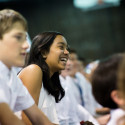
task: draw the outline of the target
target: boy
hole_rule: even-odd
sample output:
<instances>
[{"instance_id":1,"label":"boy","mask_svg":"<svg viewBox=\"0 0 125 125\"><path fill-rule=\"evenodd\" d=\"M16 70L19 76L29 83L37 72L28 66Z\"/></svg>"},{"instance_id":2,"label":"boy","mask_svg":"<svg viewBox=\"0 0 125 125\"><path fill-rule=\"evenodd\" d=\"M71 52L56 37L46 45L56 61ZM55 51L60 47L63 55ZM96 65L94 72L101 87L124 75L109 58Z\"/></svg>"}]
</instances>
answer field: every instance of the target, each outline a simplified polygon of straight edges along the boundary
<instances>
[{"instance_id":1,"label":"boy","mask_svg":"<svg viewBox=\"0 0 125 125\"><path fill-rule=\"evenodd\" d=\"M123 54L122 53L120 54L115 54L105 59L100 61L99 64L95 70L92 77L92 88L95 99L99 102L102 106L107 107L111 109L110 114L111 114L111 118L110 119L106 125L117 125L116 120L120 117L125 113L123 110L118 108L118 105L121 101L121 97L118 90L117 85L117 76L118 68L120 63L123 58Z\"/></svg>"},{"instance_id":2,"label":"boy","mask_svg":"<svg viewBox=\"0 0 125 125\"><path fill-rule=\"evenodd\" d=\"M5 125L25 125L22 120L20 120L15 116L13 112L23 110L28 117L32 123L34 125L41 125L39 124L46 125L52 125L42 112L40 111L34 103L34 101L30 95L25 87L23 86L21 81L17 78L16 74L13 69L13 66L23 66L25 61L24 62L25 58L27 47L28 49L28 44L26 40L27 24L27 23L23 16L19 13L13 10L9 9L5 9L0 11L0 124Z\"/></svg>"}]
</instances>

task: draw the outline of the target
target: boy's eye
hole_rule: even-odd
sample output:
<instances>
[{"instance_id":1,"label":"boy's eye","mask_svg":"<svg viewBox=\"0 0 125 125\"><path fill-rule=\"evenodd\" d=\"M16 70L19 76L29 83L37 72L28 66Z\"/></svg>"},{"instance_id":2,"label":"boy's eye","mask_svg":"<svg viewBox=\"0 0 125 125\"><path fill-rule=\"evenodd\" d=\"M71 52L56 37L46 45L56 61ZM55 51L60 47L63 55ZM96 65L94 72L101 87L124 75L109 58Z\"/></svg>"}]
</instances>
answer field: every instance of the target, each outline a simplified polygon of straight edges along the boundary
<instances>
[{"instance_id":1,"label":"boy's eye","mask_svg":"<svg viewBox=\"0 0 125 125\"><path fill-rule=\"evenodd\" d=\"M66 48L69 52L70 50L70 46L68 44Z\"/></svg>"},{"instance_id":2,"label":"boy's eye","mask_svg":"<svg viewBox=\"0 0 125 125\"><path fill-rule=\"evenodd\" d=\"M66 49L67 49L68 52L70 50L68 45Z\"/></svg>"},{"instance_id":3,"label":"boy's eye","mask_svg":"<svg viewBox=\"0 0 125 125\"><path fill-rule=\"evenodd\" d=\"M23 37L20 36L14 36L19 40Z\"/></svg>"},{"instance_id":4,"label":"boy's eye","mask_svg":"<svg viewBox=\"0 0 125 125\"><path fill-rule=\"evenodd\" d=\"M22 41L26 40L26 38L22 36L18 35L16 35L15 38L20 41Z\"/></svg>"}]
</instances>

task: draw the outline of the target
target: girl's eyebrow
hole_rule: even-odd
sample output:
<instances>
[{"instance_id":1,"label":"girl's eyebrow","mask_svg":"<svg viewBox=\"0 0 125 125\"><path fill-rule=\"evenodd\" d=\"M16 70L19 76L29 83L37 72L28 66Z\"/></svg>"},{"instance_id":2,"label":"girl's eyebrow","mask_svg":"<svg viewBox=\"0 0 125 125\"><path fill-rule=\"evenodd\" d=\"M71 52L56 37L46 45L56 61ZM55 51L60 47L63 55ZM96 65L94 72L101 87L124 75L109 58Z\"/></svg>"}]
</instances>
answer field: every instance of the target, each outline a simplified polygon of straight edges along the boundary
<instances>
[{"instance_id":1,"label":"girl's eyebrow","mask_svg":"<svg viewBox=\"0 0 125 125\"><path fill-rule=\"evenodd\" d=\"M62 45L67 47L67 49L69 49L69 45L68 45L63 42L60 42L56 44L58 45Z\"/></svg>"},{"instance_id":2,"label":"girl's eyebrow","mask_svg":"<svg viewBox=\"0 0 125 125\"><path fill-rule=\"evenodd\" d=\"M59 42L56 44L60 44L65 45L65 43L63 42Z\"/></svg>"}]
</instances>

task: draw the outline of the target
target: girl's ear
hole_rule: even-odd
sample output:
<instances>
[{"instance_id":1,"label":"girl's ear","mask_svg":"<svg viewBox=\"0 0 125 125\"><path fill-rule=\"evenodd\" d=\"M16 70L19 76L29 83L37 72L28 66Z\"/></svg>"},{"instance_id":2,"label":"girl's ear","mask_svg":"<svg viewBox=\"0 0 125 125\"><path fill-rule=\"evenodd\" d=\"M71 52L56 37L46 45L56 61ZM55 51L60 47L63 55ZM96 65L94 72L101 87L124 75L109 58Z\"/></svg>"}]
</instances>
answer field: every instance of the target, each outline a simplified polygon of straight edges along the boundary
<instances>
[{"instance_id":1,"label":"girl's ear","mask_svg":"<svg viewBox=\"0 0 125 125\"><path fill-rule=\"evenodd\" d=\"M120 93L121 92L117 90L113 90L111 93L111 97L116 104L120 106L124 104L124 100L121 95Z\"/></svg>"},{"instance_id":2,"label":"girl's ear","mask_svg":"<svg viewBox=\"0 0 125 125\"><path fill-rule=\"evenodd\" d=\"M46 55L42 55L44 56L42 57L46 59L48 57Z\"/></svg>"},{"instance_id":3,"label":"girl's ear","mask_svg":"<svg viewBox=\"0 0 125 125\"><path fill-rule=\"evenodd\" d=\"M47 52L43 52L45 53L41 52L41 54L45 60L47 57Z\"/></svg>"}]
</instances>

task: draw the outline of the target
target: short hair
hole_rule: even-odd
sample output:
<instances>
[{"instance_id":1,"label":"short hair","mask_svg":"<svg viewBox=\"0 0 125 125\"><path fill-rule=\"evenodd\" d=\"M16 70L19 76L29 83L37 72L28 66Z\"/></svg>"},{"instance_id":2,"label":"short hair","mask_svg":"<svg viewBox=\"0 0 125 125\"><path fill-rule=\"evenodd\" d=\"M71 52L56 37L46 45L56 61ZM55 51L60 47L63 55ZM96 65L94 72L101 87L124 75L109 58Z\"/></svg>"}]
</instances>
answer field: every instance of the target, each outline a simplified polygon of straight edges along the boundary
<instances>
[{"instance_id":1,"label":"short hair","mask_svg":"<svg viewBox=\"0 0 125 125\"><path fill-rule=\"evenodd\" d=\"M28 30L27 22L25 18L18 12L11 9L4 9L0 11L0 38L1 40L4 34L5 33L9 31L12 27L14 23L19 22L21 23L24 28L24 30L28 31L26 30Z\"/></svg>"},{"instance_id":2,"label":"short hair","mask_svg":"<svg viewBox=\"0 0 125 125\"><path fill-rule=\"evenodd\" d=\"M75 49L71 48L69 48L69 53L72 54L77 54L77 51Z\"/></svg>"},{"instance_id":3,"label":"short hair","mask_svg":"<svg viewBox=\"0 0 125 125\"><path fill-rule=\"evenodd\" d=\"M117 84L118 82L117 86L118 84L118 89L119 89L124 99L125 99L125 53L123 59L121 62L119 66L118 75L118 81Z\"/></svg>"},{"instance_id":4,"label":"short hair","mask_svg":"<svg viewBox=\"0 0 125 125\"><path fill-rule=\"evenodd\" d=\"M120 62L123 57L123 54L115 54L105 59L100 61L99 64L95 70L92 77L92 88L93 94L95 98L102 106L112 108L110 109L115 109L117 108L117 104L113 101L111 97L111 93L112 91L117 89L117 75L118 67Z\"/></svg>"}]
</instances>

